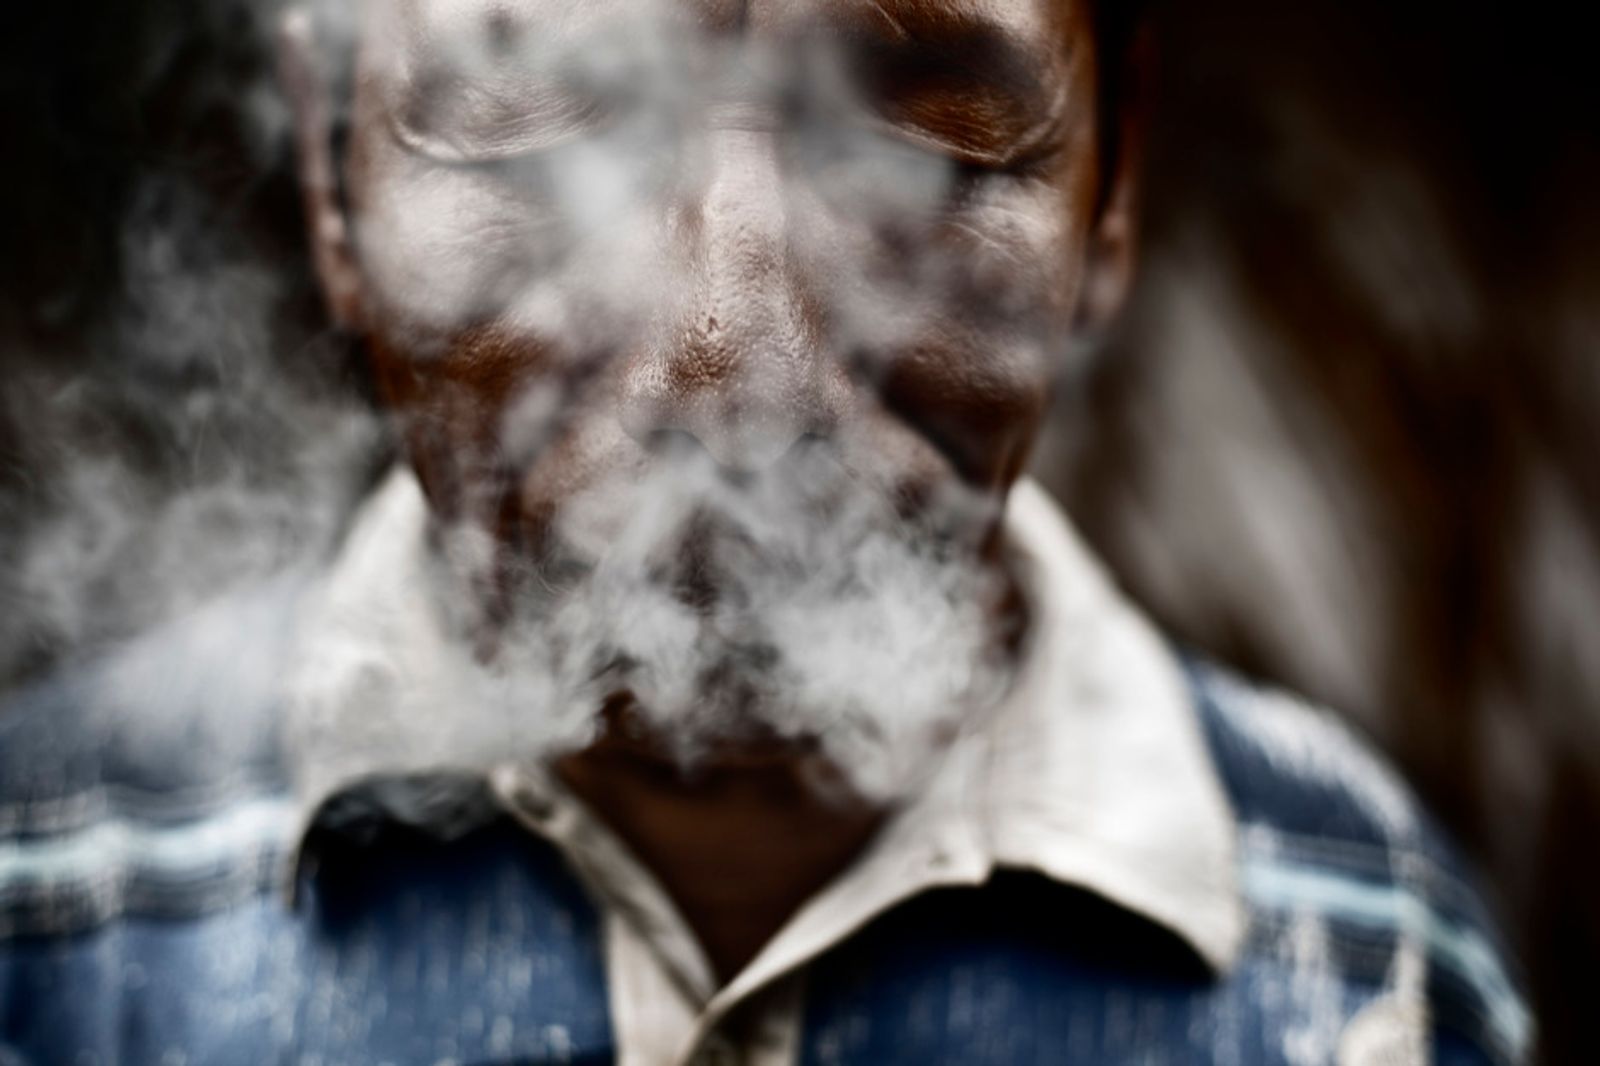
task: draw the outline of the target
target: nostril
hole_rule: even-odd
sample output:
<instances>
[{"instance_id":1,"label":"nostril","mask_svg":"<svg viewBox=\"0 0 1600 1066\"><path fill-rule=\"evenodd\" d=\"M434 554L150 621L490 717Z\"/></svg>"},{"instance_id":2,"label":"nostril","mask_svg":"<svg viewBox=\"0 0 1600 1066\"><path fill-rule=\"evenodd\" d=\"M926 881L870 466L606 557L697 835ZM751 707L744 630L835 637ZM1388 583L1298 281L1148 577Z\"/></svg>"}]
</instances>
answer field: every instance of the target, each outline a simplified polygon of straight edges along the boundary
<instances>
[{"instance_id":1,"label":"nostril","mask_svg":"<svg viewBox=\"0 0 1600 1066\"><path fill-rule=\"evenodd\" d=\"M791 452L802 450L822 439L820 435L783 427L779 432L772 432L779 427L759 427L747 422L718 421L697 424L693 429L661 425L632 435L652 458L678 462L710 461L723 476L737 479L757 474L778 464Z\"/></svg>"},{"instance_id":2,"label":"nostril","mask_svg":"<svg viewBox=\"0 0 1600 1066\"><path fill-rule=\"evenodd\" d=\"M638 435L638 440L646 452L655 457L680 459L705 454L705 450L698 438L694 434L682 429L668 428L657 428Z\"/></svg>"},{"instance_id":3,"label":"nostril","mask_svg":"<svg viewBox=\"0 0 1600 1066\"><path fill-rule=\"evenodd\" d=\"M765 420L717 420L698 425L681 435L682 440L692 442L692 446L707 456L725 473L752 474L768 469L778 462L801 435L787 426L773 425Z\"/></svg>"}]
</instances>

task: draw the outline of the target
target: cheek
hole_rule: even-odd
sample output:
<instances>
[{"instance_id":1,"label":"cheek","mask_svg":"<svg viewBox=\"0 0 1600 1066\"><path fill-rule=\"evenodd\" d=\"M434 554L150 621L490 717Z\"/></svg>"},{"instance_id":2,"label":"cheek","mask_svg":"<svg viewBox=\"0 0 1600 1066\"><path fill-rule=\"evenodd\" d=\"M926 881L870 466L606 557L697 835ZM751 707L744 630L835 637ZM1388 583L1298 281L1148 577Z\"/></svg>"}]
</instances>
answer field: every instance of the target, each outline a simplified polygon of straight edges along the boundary
<instances>
[{"instance_id":1,"label":"cheek","mask_svg":"<svg viewBox=\"0 0 1600 1066\"><path fill-rule=\"evenodd\" d=\"M414 466L437 513L453 517L494 518L517 472L548 445L587 400L593 384L571 374L569 363L555 356L557 345L492 323L426 345L427 353L418 356L415 332L384 323L369 337L369 350L382 398L396 419Z\"/></svg>"},{"instance_id":2,"label":"cheek","mask_svg":"<svg viewBox=\"0 0 1600 1066\"><path fill-rule=\"evenodd\" d=\"M376 320L400 324L419 337L452 335L496 313L529 278L529 250L539 247L540 218L515 206L484 175L468 169L425 165L392 147L372 148L373 157L356 201L355 236L369 306Z\"/></svg>"},{"instance_id":3,"label":"cheek","mask_svg":"<svg viewBox=\"0 0 1600 1066\"><path fill-rule=\"evenodd\" d=\"M493 431L505 396L498 375L480 375L470 372L475 363L450 342L438 341L422 359L415 354L413 338L408 334L406 347L396 347L392 331L381 327L369 337L369 355L381 396L395 422L415 470L436 513L453 517L483 511L482 488L492 477L500 450Z\"/></svg>"},{"instance_id":4,"label":"cheek","mask_svg":"<svg viewBox=\"0 0 1600 1066\"><path fill-rule=\"evenodd\" d=\"M372 317L390 335L393 347L420 361L447 353L462 334L491 328L505 334L550 339L543 347L568 375L589 374L598 355L628 348L670 308L682 270L671 260L671 219L644 203L608 218L604 226L576 226L569 198L551 194L548 180L504 167L446 166L417 158L386 142L368 147L356 208L358 251Z\"/></svg>"},{"instance_id":5,"label":"cheek","mask_svg":"<svg viewBox=\"0 0 1600 1066\"><path fill-rule=\"evenodd\" d=\"M953 246L952 259L962 265L962 278L974 314L1012 329L1048 334L1068 327L1082 278L1087 230L1069 179L1002 178L977 191L947 223L943 236Z\"/></svg>"},{"instance_id":6,"label":"cheek","mask_svg":"<svg viewBox=\"0 0 1600 1066\"><path fill-rule=\"evenodd\" d=\"M937 446L965 482L986 490L1004 489L1019 474L1047 403L1049 376L1036 346L975 331L955 334L947 332L895 358L881 384L884 405Z\"/></svg>"},{"instance_id":7,"label":"cheek","mask_svg":"<svg viewBox=\"0 0 1600 1066\"><path fill-rule=\"evenodd\" d=\"M937 266L924 274L914 299L918 312L905 316L914 328L887 344L879 382L885 405L938 446L965 481L989 489L1005 488L1020 472L1040 423L1071 327L1071 313L1082 278L1082 230L1056 185L1006 178L981 191L939 224L923 261Z\"/></svg>"},{"instance_id":8,"label":"cheek","mask_svg":"<svg viewBox=\"0 0 1600 1066\"><path fill-rule=\"evenodd\" d=\"M616 323L618 319L585 312L580 271L572 270L551 213L494 176L468 168L427 164L376 138L365 146L355 198L357 235L369 312L368 349L382 398L396 419L413 464L437 513L450 516L481 515L499 506L513 470L549 440L610 344L577 328L574 323Z\"/></svg>"}]
</instances>

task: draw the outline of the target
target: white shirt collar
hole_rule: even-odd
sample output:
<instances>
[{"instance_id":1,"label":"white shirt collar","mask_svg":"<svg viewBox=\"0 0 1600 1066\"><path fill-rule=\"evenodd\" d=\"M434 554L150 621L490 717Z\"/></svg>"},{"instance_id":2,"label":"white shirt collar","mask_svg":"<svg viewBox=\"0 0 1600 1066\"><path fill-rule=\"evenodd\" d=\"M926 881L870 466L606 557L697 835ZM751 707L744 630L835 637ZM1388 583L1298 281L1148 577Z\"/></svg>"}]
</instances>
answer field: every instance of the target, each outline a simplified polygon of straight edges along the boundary
<instances>
[{"instance_id":1,"label":"white shirt collar","mask_svg":"<svg viewBox=\"0 0 1600 1066\"><path fill-rule=\"evenodd\" d=\"M1031 643L1019 676L987 735L990 763L985 786L987 839L995 866L1028 868L1087 889L1171 929L1217 970L1227 969L1241 945L1245 920L1236 879L1235 820L1208 749L1187 682L1171 649L1116 588L1049 496L1032 481L1024 481L1011 493L1007 529L1014 566L1032 607Z\"/></svg>"}]
</instances>

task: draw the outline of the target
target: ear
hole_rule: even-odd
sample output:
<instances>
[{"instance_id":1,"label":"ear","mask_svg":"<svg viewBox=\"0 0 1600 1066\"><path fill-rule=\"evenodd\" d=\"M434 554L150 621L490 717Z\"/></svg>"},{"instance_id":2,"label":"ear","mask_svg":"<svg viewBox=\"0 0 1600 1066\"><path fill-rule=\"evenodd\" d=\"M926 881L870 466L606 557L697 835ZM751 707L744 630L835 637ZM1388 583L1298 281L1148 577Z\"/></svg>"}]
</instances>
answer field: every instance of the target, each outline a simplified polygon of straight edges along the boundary
<instances>
[{"instance_id":1,"label":"ear","mask_svg":"<svg viewBox=\"0 0 1600 1066\"><path fill-rule=\"evenodd\" d=\"M1085 273L1076 311L1076 327L1080 333L1097 333L1107 328L1125 303L1135 275L1138 248L1140 192L1153 48L1149 27L1140 28L1108 83L1116 94L1114 106L1106 109L1103 120L1116 124L1111 136L1103 138L1104 150L1113 154L1101 167L1103 185L1099 199L1099 211L1089 232Z\"/></svg>"},{"instance_id":2,"label":"ear","mask_svg":"<svg viewBox=\"0 0 1600 1066\"><path fill-rule=\"evenodd\" d=\"M339 328L358 332L364 319L361 277L340 190L334 150L334 100L327 43L318 39L315 19L307 8L295 6L284 15L278 33L278 67L294 123L297 166L313 262L331 318Z\"/></svg>"}]
</instances>

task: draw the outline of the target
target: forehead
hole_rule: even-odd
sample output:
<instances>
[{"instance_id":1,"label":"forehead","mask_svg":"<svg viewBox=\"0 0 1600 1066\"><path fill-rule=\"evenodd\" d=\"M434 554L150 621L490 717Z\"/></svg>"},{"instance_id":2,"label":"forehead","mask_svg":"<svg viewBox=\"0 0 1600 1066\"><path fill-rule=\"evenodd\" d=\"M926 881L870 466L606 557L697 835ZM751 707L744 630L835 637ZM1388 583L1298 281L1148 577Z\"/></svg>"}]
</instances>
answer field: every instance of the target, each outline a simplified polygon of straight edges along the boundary
<instances>
[{"instance_id":1,"label":"forehead","mask_svg":"<svg viewBox=\"0 0 1600 1066\"><path fill-rule=\"evenodd\" d=\"M673 24L709 32L740 33L756 38L808 31L842 30L897 40L949 40L954 36L980 32L1045 57L1060 50L1066 36L1087 24L1074 14L1081 0L367 0L368 26L379 28L413 55L425 55L464 38L512 41L529 34L547 39L626 24L629 20Z\"/></svg>"}]
</instances>

